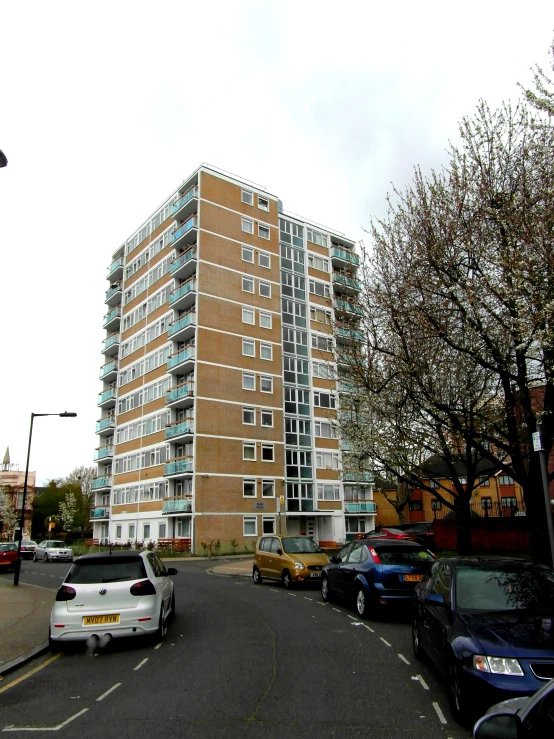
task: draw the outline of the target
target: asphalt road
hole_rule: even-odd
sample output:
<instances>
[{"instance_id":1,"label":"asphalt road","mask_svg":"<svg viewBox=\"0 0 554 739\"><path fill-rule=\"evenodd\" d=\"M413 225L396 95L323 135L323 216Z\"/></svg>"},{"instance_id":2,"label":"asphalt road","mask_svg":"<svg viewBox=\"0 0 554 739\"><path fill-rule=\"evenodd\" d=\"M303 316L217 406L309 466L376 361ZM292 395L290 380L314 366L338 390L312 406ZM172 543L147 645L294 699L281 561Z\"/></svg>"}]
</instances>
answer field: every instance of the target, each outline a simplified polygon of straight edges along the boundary
<instances>
[{"instance_id":1,"label":"asphalt road","mask_svg":"<svg viewBox=\"0 0 554 739\"><path fill-rule=\"evenodd\" d=\"M92 657L82 649L60 655L46 655L0 682L0 731L8 735L28 736L30 729L57 729L58 736L112 739L178 736L225 739L365 738L384 739L467 739L471 733L456 724L450 714L444 688L431 668L413 661L409 624L387 619L360 622L347 604L322 604L318 589L286 591L274 584L253 585L249 579L214 574L208 561L174 563L180 573L175 577L177 614L162 645L152 646L136 641L114 643L110 649ZM21 581L57 589L69 565L24 562Z\"/></svg>"}]
</instances>

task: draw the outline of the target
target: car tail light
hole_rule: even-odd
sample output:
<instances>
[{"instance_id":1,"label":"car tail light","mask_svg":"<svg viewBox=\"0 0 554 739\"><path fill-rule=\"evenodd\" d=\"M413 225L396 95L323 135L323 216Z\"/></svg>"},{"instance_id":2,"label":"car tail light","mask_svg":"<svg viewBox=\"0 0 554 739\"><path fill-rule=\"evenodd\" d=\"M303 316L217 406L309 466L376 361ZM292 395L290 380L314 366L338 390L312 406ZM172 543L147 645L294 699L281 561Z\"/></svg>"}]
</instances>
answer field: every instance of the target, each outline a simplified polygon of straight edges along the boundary
<instances>
[{"instance_id":1,"label":"car tail light","mask_svg":"<svg viewBox=\"0 0 554 739\"><path fill-rule=\"evenodd\" d=\"M156 593L155 587L153 583L148 579L137 582L131 586L130 591L131 594L136 596L155 595Z\"/></svg>"},{"instance_id":2,"label":"car tail light","mask_svg":"<svg viewBox=\"0 0 554 739\"><path fill-rule=\"evenodd\" d=\"M55 601L68 601L74 599L76 596L76 590L71 587L66 585L62 585L57 592Z\"/></svg>"},{"instance_id":3,"label":"car tail light","mask_svg":"<svg viewBox=\"0 0 554 739\"><path fill-rule=\"evenodd\" d=\"M381 564L381 561L376 551L373 547L369 547L369 551L373 559L375 564Z\"/></svg>"}]
</instances>

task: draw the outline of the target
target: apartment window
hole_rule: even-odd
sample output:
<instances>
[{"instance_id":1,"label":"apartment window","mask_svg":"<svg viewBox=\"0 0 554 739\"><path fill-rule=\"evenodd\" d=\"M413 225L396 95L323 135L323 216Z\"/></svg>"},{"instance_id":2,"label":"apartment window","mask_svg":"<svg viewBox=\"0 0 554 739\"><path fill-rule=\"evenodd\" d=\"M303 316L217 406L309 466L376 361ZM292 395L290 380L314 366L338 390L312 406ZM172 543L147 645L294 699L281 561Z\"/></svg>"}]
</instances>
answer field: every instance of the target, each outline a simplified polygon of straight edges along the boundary
<instances>
[{"instance_id":1,"label":"apartment window","mask_svg":"<svg viewBox=\"0 0 554 739\"><path fill-rule=\"evenodd\" d=\"M481 500L481 507L484 509L492 509L492 498L490 497L482 497Z\"/></svg>"},{"instance_id":2,"label":"apartment window","mask_svg":"<svg viewBox=\"0 0 554 739\"><path fill-rule=\"evenodd\" d=\"M335 373L333 365L328 364L314 361L312 364L312 372L313 376L321 379L334 380L335 378Z\"/></svg>"},{"instance_id":3,"label":"apartment window","mask_svg":"<svg viewBox=\"0 0 554 739\"><path fill-rule=\"evenodd\" d=\"M143 529L143 539L149 539L150 537L150 524L144 524Z\"/></svg>"},{"instance_id":4,"label":"apartment window","mask_svg":"<svg viewBox=\"0 0 554 739\"><path fill-rule=\"evenodd\" d=\"M327 247L328 245L327 235L312 229L307 228L307 240L318 245L322 246Z\"/></svg>"},{"instance_id":5,"label":"apartment window","mask_svg":"<svg viewBox=\"0 0 554 739\"><path fill-rule=\"evenodd\" d=\"M260 358L266 360L272 360L272 346L269 344L260 343Z\"/></svg>"},{"instance_id":6,"label":"apartment window","mask_svg":"<svg viewBox=\"0 0 554 739\"><path fill-rule=\"evenodd\" d=\"M269 227L258 224L258 233L259 237L269 240L270 238L270 231Z\"/></svg>"},{"instance_id":7,"label":"apartment window","mask_svg":"<svg viewBox=\"0 0 554 739\"><path fill-rule=\"evenodd\" d=\"M260 391L267 393L273 393L273 378L268 376L263 376L263 374L260 378Z\"/></svg>"},{"instance_id":8,"label":"apartment window","mask_svg":"<svg viewBox=\"0 0 554 739\"><path fill-rule=\"evenodd\" d=\"M242 254L242 260L253 264L254 262L254 250L251 248L246 246L242 246L241 252Z\"/></svg>"},{"instance_id":9,"label":"apartment window","mask_svg":"<svg viewBox=\"0 0 554 739\"><path fill-rule=\"evenodd\" d=\"M255 313L253 309L242 307L242 322L247 324L254 325L255 323Z\"/></svg>"},{"instance_id":10,"label":"apartment window","mask_svg":"<svg viewBox=\"0 0 554 739\"><path fill-rule=\"evenodd\" d=\"M268 517L264 516L262 519L262 534L275 534L275 517Z\"/></svg>"},{"instance_id":11,"label":"apartment window","mask_svg":"<svg viewBox=\"0 0 554 739\"><path fill-rule=\"evenodd\" d=\"M269 409L261 409L261 425L268 427L273 427L273 411Z\"/></svg>"},{"instance_id":12,"label":"apartment window","mask_svg":"<svg viewBox=\"0 0 554 739\"><path fill-rule=\"evenodd\" d=\"M517 501L516 497L506 496L505 497L501 497L501 502L502 508L516 508L517 506Z\"/></svg>"},{"instance_id":13,"label":"apartment window","mask_svg":"<svg viewBox=\"0 0 554 739\"><path fill-rule=\"evenodd\" d=\"M259 294L264 297L271 298L271 284L267 282L261 281L259 283Z\"/></svg>"},{"instance_id":14,"label":"apartment window","mask_svg":"<svg viewBox=\"0 0 554 739\"><path fill-rule=\"evenodd\" d=\"M441 510L442 506L442 504L440 500L436 499L432 499L431 502L431 509L435 511L437 510Z\"/></svg>"},{"instance_id":15,"label":"apartment window","mask_svg":"<svg viewBox=\"0 0 554 739\"><path fill-rule=\"evenodd\" d=\"M275 484L274 480L262 480L262 498L275 498Z\"/></svg>"},{"instance_id":16,"label":"apartment window","mask_svg":"<svg viewBox=\"0 0 554 739\"><path fill-rule=\"evenodd\" d=\"M135 539L135 530L136 532L135 525L133 524L129 524L128 529L128 536L130 540Z\"/></svg>"},{"instance_id":17,"label":"apartment window","mask_svg":"<svg viewBox=\"0 0 554 739\"><path fill-rule=\"evenodd\" d=\"M310 316L311 320L329 325L331 324L331 312L314 306L310 306Z\"/></svg>"},{"instance_id":18,"label":"apartment window","mask_svg":"<svg viewBox=\"0 0 554 739\"><path fill-rule=\"evenodd\" d=\"M331 469L335 470L339 469L339 464L338 453L326 452L316 452L316 467L319 469Z\"/></svg>"},{"instance_id":19,"label":"apartment window","mask_svg":"<svg viewBox=\"0 0 554 739\"><path fill-rule=\"evenodd\" d=\"M459 477L458 480L461 486L462 485L466 485L467 483L467 478L465 477Z\"/></svg>"},{"instance_id":20,"label":"apartment window","mask_svg":"<svg viewBox=\"0 0 554 739\"><path fill-rule=\"evenodd\" d=\"M256 424L255 417L255 409L250 407L243 407L243 424L254 425Z\"/></svg>"},{"instance_id":21,"label":"apartment window","mask_svg":"<svg viewBox=\"0 0 554 739\"><path fill-rule=\"evenodd\" d=\"M246 204L251 205L253 205L254 200L253 199L253 193L250 191L242 189L241 196L241 201Z\"/></svg>"},{"instance_id":22,"label":"apartment window","mask_svg":"<svg viewBox=\"0 0 554 739\"><path fill-rule=\"evenodd\" d=\"M329 484L317 484L317 494L318 500L324 500L331 501L340 500L340 489L339 485Z\"/></svg>"},{"instance_id":23,"label":"apartment window","mask_svg":"<svg viewBox=\"0 0 554 739\"><path fill-rule=\"evenodd\" d=\"M300 478L312 478L312 456L311 452L290 450L286 450L286 473L287 477ZM288 495L289 487L287 484L287 497L291 497ZM309 497L311 497L311 491Z\"/></svg>"},{"instance_id":24,"label":"apartment window","mask_svg":"<svg viewBox=\"0 0 554 739\"><path fill-rule=\"evenodd\" d=\"M256 479L243 479L243 497L256 497Z\"/></svg>"},{"instance_id":25,"label":"apartment window","mask_svg":"<svg viewBox=\"0 0 554 739\"><path fill-rule=\"evenodd\" d=\"M490 486L490 478L485 476L481 476L480 478L479 476L479 485L482 486Z\"/></svg>"},{"instance_id":26,"label":"apartment window","mask_svg":"<svg viewBox=\"0 0 554 739\"><path fill-rule=\"evenodd\" d=\"M247 218L242 218L242 231L243 231L250 234L254 234L254 225L253 221Z\"/></svg>"},{"instance_id":27,"label":"apartment window","mask_svg":"<svg viewBox=\"0 0 554 739\"><path fill-rule=\"evenodd\" d=\"M274 460L274 444L261 444L261 457L262 461L266 461L273 462Z\"/></svg>"},{"instance_id":28,"label":"apartment window","mask_svg":"<svg viewBox=\"0 0 554 739\"><path fill-rule=\"evenodd\" d=\"M247 356L254 357L255 355L255 345L254 341L246 339L242 339L242 352L243 356Z\"/></svg>"},{"instance_id":29,"label":"apartment window","mask_svg":"<svg viewBox=\"0 0 554 739\"><path fill-rule=\"evenodd\" d=\"M329 393L314 391L314 407L331 408L335 408L335 397L333 394Z\"/></svg>"},{"instance_id":30,"label":"apartment window","mask_svg":"<svg viewBox=\"0 0 554 739\"><path fill-rule=\"evenodd\" d=\"M283 323L294 325L301 328L306 328L306 305L286 298L282 298L282 317Z\"/></svg>"},{"instance_id":31,"label":"apartment window","mask_svg":"<svg viewBox=\"0 0 554 739\"><path fill-rule=\"evenodd\" d=\"M258 208L264 211L268 212L269 210L269 200L260 196L258 196Z\"/></svg>"},{"instance_id":32,"label":"apartment window","mask_svg":"<svg viewBox=\"0 0 554 739\"><path fill-rule=\"evenodd\" d=\"M429 481L429 488L433 489L437 489L439 486L439 484L437 480L431 479Z\"/></svg>"},{"instance_id":33,"label":"apartment window","mask_svg":"<svg viewBox=\"0 0 554 739\"><path fill-rule=\"evenodd\" d=\"M333 424L327 421L315 421L314 425L315 427L315 436L322 438L336 438L336 430Z\"/></svg>"},{"instance_id":34,"label":"apartment window","mask_svg":"<svg viewBox=\"0 0 554 739\"><path fill-rule=\"evenodd\" d=\"M116 528L116 539L121 539L122 537L122 525L117 525Z\"/></svg>"},{"instance_id":35,"label":"apartment window","mask_svg":"<svg viewBox=\"0 0 554 739\"><path fill-rule=\"evenodd\" d=\"M421 511L422 509L422 501L420 500L410 500L408 504L410 512L411 511Z\"/></svg>"},{"instance_id":36,"label":"apartment window","mask_svg":"<svg viewBox=\"0 0 554 739\"><path fill-rule=\"evenodd\" d=\"M317 350L332 352L333 350L333 343L332 338L324 336L312 334L311 338L311 342L312 348L319 349Z\"/></svg>"},{"instance_id":37,"label":"apartment window","mask_svg":"<svg viewBox=\"0 0 554 739\"><path fill-rule=\"evenodd\" d=\"M310 415L309 398L309 391L293 388L285 387L285 413L297 415Z\"/></svg>"},{"instance_id":38,"label":"apartment window","mask_svg":"<svg viewBox=\"0 0 554 739\"><path fill-rule=\"evenodd\" d=\"M328 259L315 255L309 254L308 257L308 266L314 269L321 270L319 271L329 272L329 264Z\"/></svg>"},{"instance_id":39,"label":"apartment window","mask_svg":"<svg viewBox=\"0 0 554 739\"><path fill-rule=\"evenodd\" d=\"M167 537L166 536L167 528L165 523L160 523L158 526L158 538L162 539Z\"/></svg>"},{"instance_id":40,"label":"apartment window","mask_svg":"<svg viewBox=\"0 0 554 739\"><path fill-rule=\"evenodd\" d=\"M255 443L251 442L243 442L243 461L256 461L256 452Z\"/></svg>"},{"instance_id":41,"label":"apartment window","mask_svg":"<svg viewBox=\"0 0 554 739\"><path fill-rule=\"evenodd\" d=\"M264 312L260 312L259 317L259 323L260 327L270 329L272 328L272 315Z\"/></svg>"},{"instance_id":42,"label":"apartment window","mask_svg":"<svg viewBox=\"0 0 554 739\"><path fill-rule=\"evenodd\" d=\"M499 485L503 486L508 485L513 485L514 483L514 479L507 475L500 475L498 479L499 483Z\"/></svg>"},{"instance_id":43,"label":"apartment window","mask_svg":"<svg viewBox=\"0 0 554 739\"><path fill-rule=\"evenodd\" d=\"M311 446L310 425L310 421L287 417L285 420L285 440L287 445L302 446Z\"/></svg>"},{"instance_id":44,"label":"apartment window","mask_svg":"<svg viewBox=\"0 0 554 739\"><path fill-rule=\"evenodd\" d=\"M328 284L324 283L311 279L309 281L309 292L312 294L317 295L321 297L330 298L330 288Z\"/></svg>"},{"instance_id":45,"label":"apartment window","mask_svg":"<svg viewBox=\"0 0 554 739\"><path fill-rule=\"evenodd\" d=\"M250 293L254 293L254 282L253 278L245 276L243 276L242 279L242 291L244 291Z\"/></svg>"},{"instance_id":46,"label":"apartment window","mask_svg":"<svg viewBox=\"0 0 554 739\"><path fill-rule=\"evenodd\" d=\"M282 271L281 273L282 293L285 296L293 297L298 300L305 300L306 295L305 290L305 278Z\"/></svg>"},{"instance_id":47,"label":"apartment window","mask_svg":"<svg viewBox=\"0 0 554 739\"><path fill-rule=\"evenodd\" d=\"M249 390L255 390L255 375L250 373L243 373L242 378L242 389Z\"/></svg>"},{"instance_id":48,"label":"apartment window","mask_svg":"<svg viewBox=\"0 0 554 739\"><path fill-rule=\"evenodd\" d=\"M243 516L243 534L246 538L246 536L257 536L257 516Z\"/></svg>"},{"instance_id":49,"label":"apartment window","mask_svg":"<svg viewBox=\"0 0 554 739\"><path fill-rule=\"evenodd\" d=\"M269 269L271 266L271 260L270 255L264 252L259 252L258 255L258 262L260 267L267 268Z\"/></svg>"}]
</instances>

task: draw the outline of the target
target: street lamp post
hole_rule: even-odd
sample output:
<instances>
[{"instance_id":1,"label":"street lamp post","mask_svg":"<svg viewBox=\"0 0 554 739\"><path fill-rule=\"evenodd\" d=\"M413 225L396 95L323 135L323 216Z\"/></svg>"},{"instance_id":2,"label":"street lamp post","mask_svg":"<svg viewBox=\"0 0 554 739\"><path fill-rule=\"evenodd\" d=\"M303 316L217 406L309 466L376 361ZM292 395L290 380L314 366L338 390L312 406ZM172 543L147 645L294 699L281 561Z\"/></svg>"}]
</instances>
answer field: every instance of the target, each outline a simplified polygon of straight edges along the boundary
<instances>
[{"instance_id":1,"label":"street lamp post","mask_svg":"<svg viewBox=\"0 0 554 739\"><path fill-rule=\"evenodd\" d=\"M542 442L543 438L542 422L537 422L537 432L532 435L533 439L534 451L538 452L539 456L545 504L546 519L548 536L550 553L550 565L554 570L554 529L552 511L552 506L549 493L548 472L548 468L545 450Z\"/></svg>"},{"instance_id":2,"label":"street lamp post","mask_svg":"<svg viewBox=\"0 0 554 739\"><path fill-rule=\"evenodd\" d=\"M27 456L25 473L21 515L18 542L18 556L14 568L14 586L18 586L19 582L19 577L21 565L21 545L23 537L25 514L25 505L26 501L28 477L31 445L34 417L42 416L76 417L78 415L73 412L64 412L55 414L31 413L31 419L29 436Z\"/></svg>"}]
</instances>

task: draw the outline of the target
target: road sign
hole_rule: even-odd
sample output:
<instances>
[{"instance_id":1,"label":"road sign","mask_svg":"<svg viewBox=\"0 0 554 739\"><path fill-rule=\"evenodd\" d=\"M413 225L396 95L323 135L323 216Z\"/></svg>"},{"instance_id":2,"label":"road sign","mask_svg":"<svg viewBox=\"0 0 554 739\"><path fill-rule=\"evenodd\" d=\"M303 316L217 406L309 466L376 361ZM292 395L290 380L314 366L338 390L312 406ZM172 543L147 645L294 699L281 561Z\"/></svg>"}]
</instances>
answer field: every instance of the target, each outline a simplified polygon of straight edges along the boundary
<instances>
[{"instance_id":1,"label":"road sign","mask_svg":"<svg viewBox=\"0 0 554 739\"><path fill-rule=\"evenodd\" d=\"M534 451L541 451L542 447L541 436L539 432L534 432L536 433L532 433L533 447Z\"/></svg>"},{"instance_id":2,"label":"road sign","mask_svg":"<svg viewBox=\"0 0 554 739\"><path fill-rule=\"evenodd\" d=\"M284 495L280 495L279 498L280 503L283 504L284 504L285 500L285 496Z\"/></svg>"},{"instance_id":3,"label":"road sign","mask_svg":"<svg viewBox=\"0 0 554 739\"><path fill-rule=\"evenodd\" d=\"M262 501L258 501L254 503L254 509L257 510L265 510L267 506L266 502Z\"/></svg>"}]
</instances>

